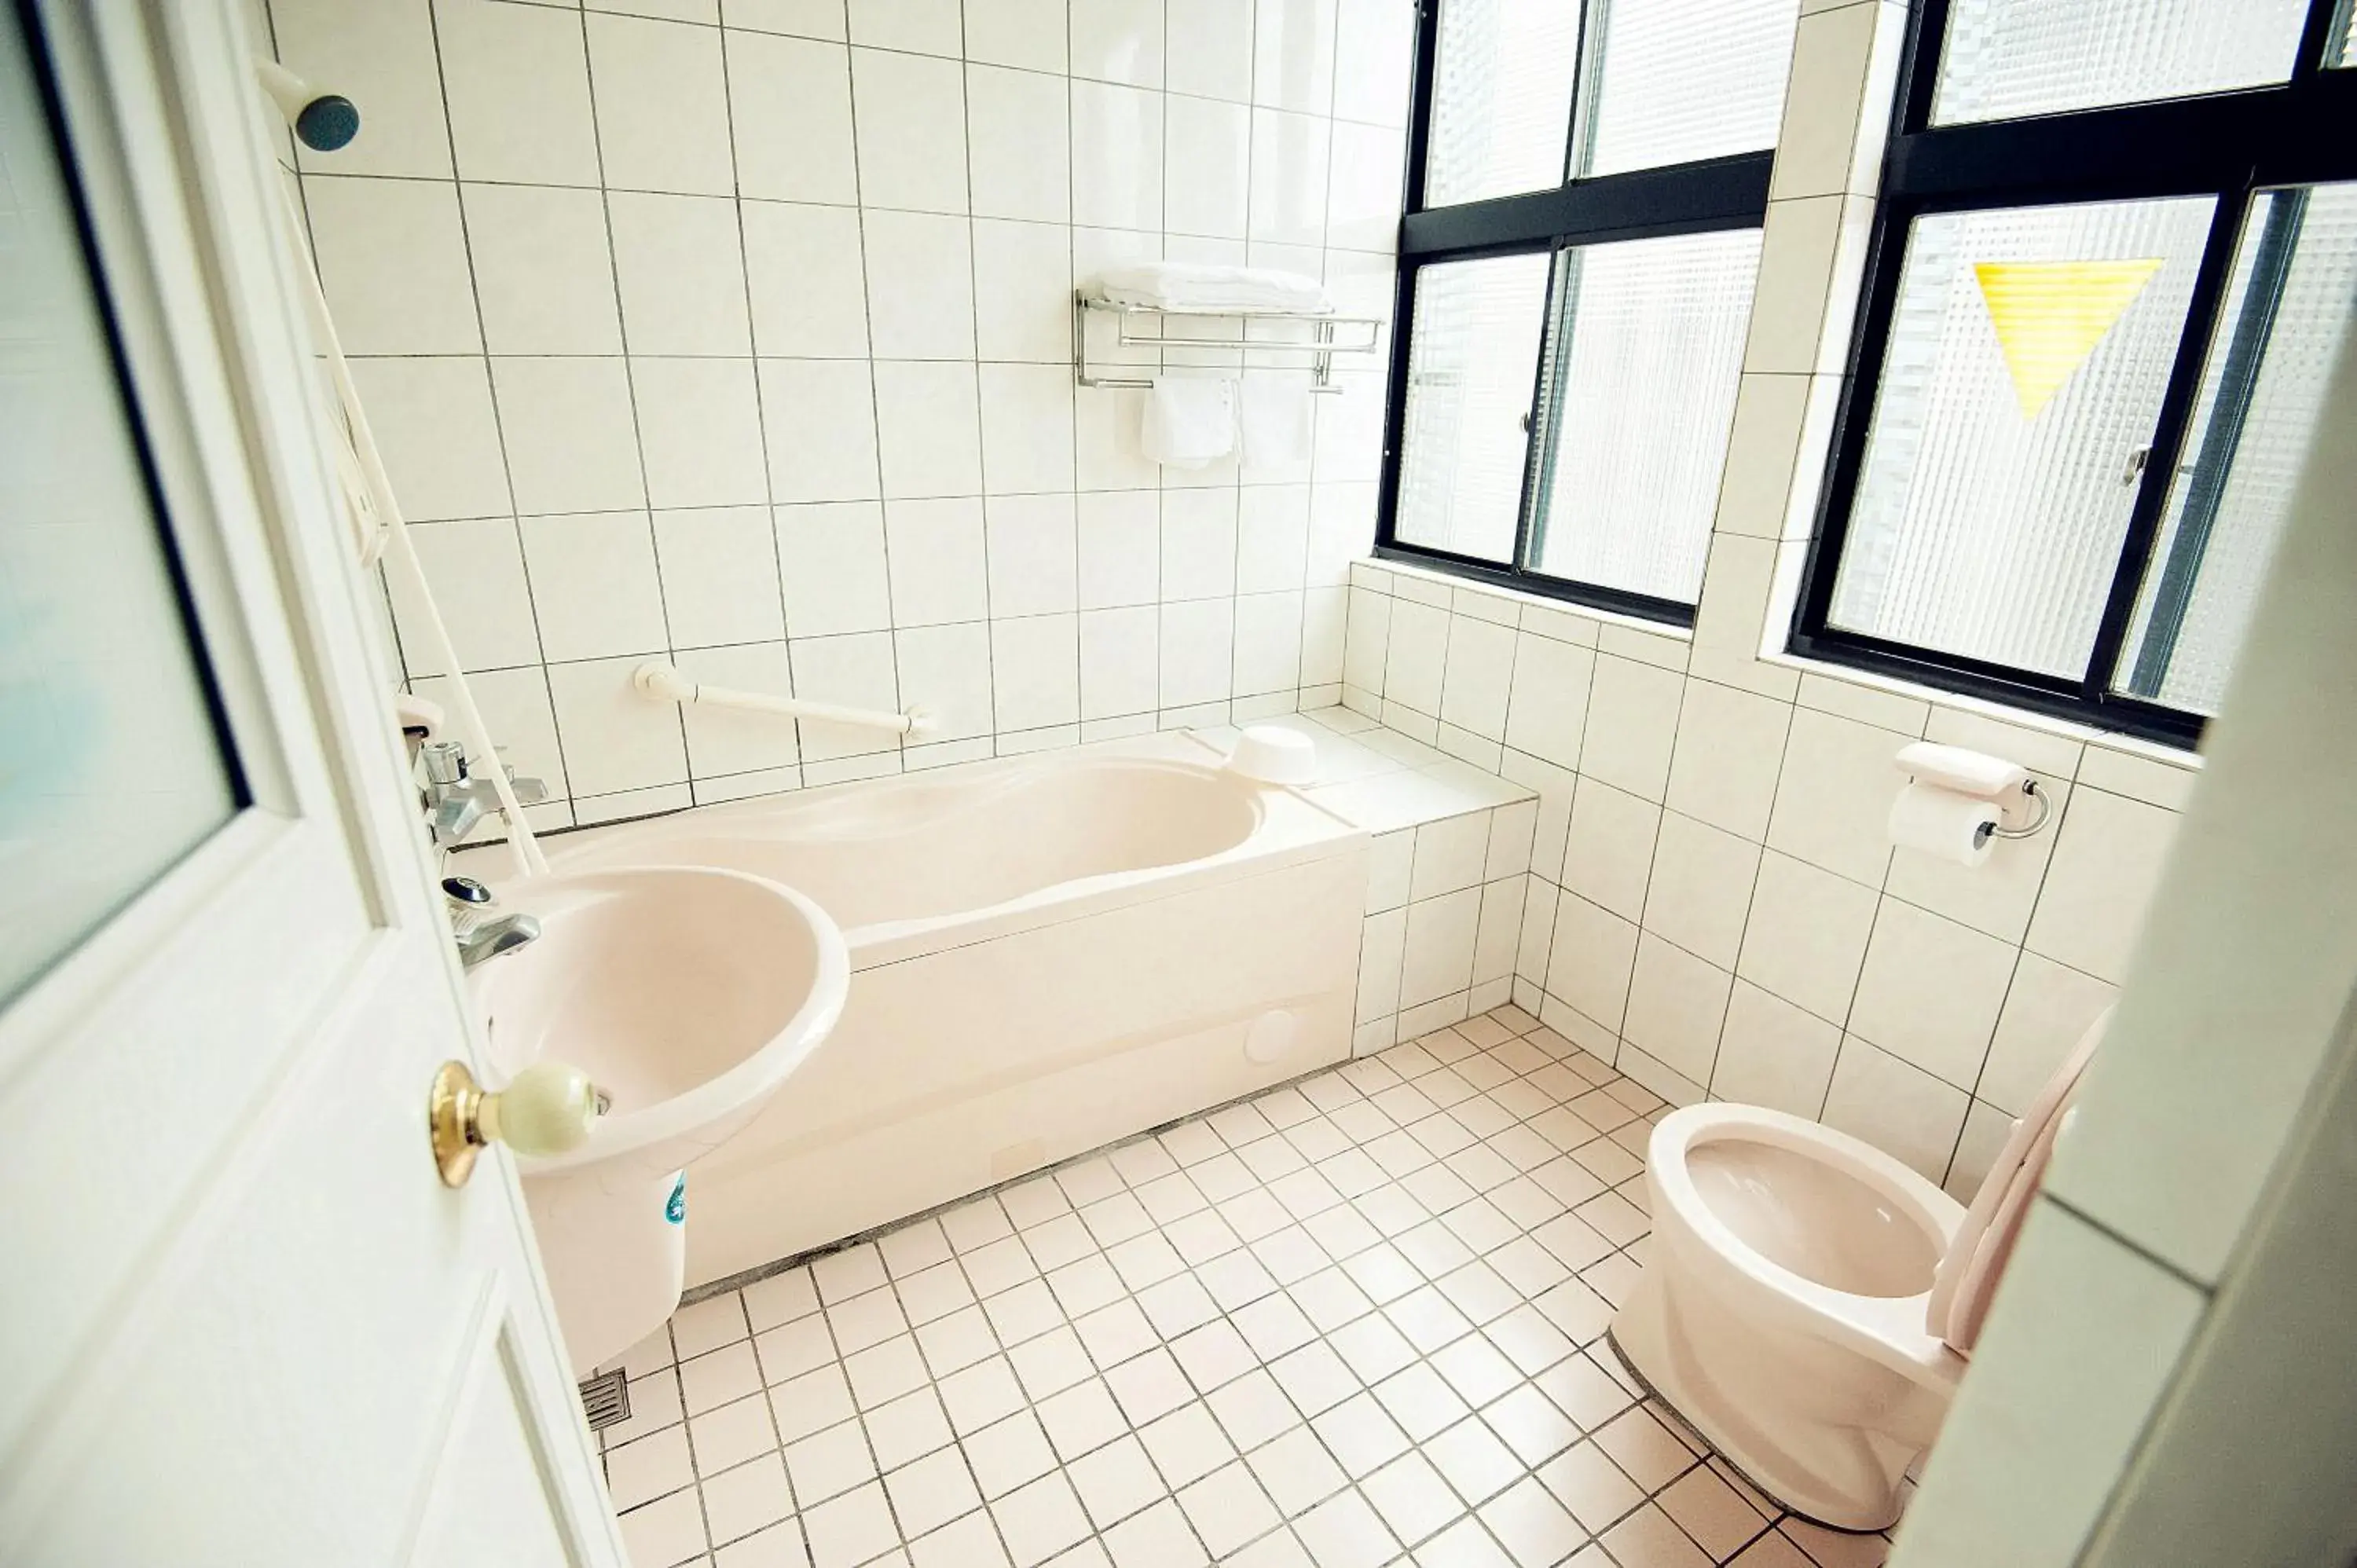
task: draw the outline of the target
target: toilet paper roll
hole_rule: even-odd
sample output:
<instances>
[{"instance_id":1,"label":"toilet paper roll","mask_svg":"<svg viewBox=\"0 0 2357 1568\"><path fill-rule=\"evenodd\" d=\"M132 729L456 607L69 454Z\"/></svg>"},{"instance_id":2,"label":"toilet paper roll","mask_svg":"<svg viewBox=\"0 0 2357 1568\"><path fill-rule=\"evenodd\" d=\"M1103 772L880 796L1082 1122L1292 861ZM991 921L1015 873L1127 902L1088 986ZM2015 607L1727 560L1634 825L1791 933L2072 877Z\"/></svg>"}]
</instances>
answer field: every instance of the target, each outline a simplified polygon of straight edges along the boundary
<instances>
[{"instance_id":1,"label":"toilet paper roll","mask_svg":"<svg viewBox=\"0 0 2357 1568\"><path fill-rule=\"evenodd\" d=\"M1888 832L1893 843L1914 849L1970 867L1983 864L1991 853L1999 811L1996 802L1921 784L1910 784L1902 789L1890 811Z\"/></svg>"}]
</instances>

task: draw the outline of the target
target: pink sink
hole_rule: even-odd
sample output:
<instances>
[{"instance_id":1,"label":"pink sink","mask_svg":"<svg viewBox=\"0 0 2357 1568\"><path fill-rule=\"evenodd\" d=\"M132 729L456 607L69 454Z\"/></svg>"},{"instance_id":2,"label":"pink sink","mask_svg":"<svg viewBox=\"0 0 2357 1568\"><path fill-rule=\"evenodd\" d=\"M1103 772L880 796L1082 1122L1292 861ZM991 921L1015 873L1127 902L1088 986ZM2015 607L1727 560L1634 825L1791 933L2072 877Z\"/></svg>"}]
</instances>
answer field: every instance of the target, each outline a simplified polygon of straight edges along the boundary
<instances>
[{"instance_id":1,"label":"pink sink","mask_svg":"<svg viewBox=\"0 0 2357 1568\"><path fill-rule=\"evenodd\" d=\"M845 1004L851 972L845 940L834 921L802 893L759 877L713 867L651 866L588 871L514 884L500 890L503 908L537 917L542 935L528 945L478 964L468 986L488 1036L492 1088L535 1061L553 1058L583 1069L611 1100L586 1142L565 1155L518 1160L539 1244L576 1370L585 1372L662 1324L676 1305L683 1277L684 1168L720 1145L771 1099L833 1030Z\"/></svg>"}]
</instances>

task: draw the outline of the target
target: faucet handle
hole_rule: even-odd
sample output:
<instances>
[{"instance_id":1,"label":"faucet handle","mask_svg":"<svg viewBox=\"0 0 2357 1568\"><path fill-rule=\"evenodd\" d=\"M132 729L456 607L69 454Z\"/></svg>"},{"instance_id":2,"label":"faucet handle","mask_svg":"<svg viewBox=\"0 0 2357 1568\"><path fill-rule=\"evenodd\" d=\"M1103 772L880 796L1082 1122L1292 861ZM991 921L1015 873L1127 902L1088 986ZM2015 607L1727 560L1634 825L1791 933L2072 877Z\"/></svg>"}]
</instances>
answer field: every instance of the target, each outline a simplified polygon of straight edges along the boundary
<instances>
[{"instance_id":1,"label":"faucet handle","mask_svg":"<svg viewBox=\"0 0 2357 1568\"><path fill-rule=\"evenodd\" d=\"M463 745L456 740L430 741L420 747L419 755L429 785L446 787L457 785L465 779L468 770Z\"/></svg>"},{"instance_id":2,"label":"faucet handle","mask_svg":"<svg viewBox=\"0 0 2357 1568\"><path fill-rule=\"evenodd\" d=\"M489 886L474 877L462 875L454 875L442 878L439 886L446 899L454 928L462 932L497 906L496 898Z\"/></svg>"},{"instance_id":3,"label":"faucet handle","mask_svg":"<svg viewBox=\"0 0 2357 1568\"><path fill-rule=\"evenodd\" d=\"M514 766L506 760L511 747L499 744L494 749L499 763L514 793L519 804L529 805L543 803L550 797L545 781L538 777L519 775Z\"/></svg>"}]
</instances>

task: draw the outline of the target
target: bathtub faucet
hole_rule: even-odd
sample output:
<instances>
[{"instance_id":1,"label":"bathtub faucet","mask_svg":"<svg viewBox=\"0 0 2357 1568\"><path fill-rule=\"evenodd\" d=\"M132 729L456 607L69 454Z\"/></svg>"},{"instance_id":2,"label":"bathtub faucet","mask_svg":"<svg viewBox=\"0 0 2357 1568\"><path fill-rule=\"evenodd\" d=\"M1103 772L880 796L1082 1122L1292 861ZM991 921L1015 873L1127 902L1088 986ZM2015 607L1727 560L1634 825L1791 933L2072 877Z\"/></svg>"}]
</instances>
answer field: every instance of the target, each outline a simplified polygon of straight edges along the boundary
<instances>
[{"instance_id":1,"label":"bathtub faucet","mask_svg":"<svg viewBox=\"0 0 2357 1568\"><path fill-rule=\"evenodd\" d=\"M426 777L425 798L433 841L437 848L449 849L460 843L488 811L498 809L498 790L490 778L472 775L461 744L454 740L425 744L418 753ZM502 762L494 765L503 768L520 805L540 804L549 795L544 779L518 775Z\"/></svg>"}]
</instances>

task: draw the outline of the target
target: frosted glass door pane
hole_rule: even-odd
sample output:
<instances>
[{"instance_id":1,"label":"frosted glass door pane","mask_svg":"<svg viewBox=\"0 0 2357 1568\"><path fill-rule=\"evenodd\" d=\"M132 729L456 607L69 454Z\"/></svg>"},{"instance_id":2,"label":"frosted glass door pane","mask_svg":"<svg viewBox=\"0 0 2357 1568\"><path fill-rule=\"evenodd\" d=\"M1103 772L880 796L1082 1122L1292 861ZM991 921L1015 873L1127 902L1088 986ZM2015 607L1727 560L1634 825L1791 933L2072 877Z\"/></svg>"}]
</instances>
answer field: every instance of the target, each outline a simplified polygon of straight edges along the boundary
<instances>
[{"instance_id":1,"label":"frosted glass door pane","mask_svg":"<svg viewBox=\"0 0 2357 1568\"><path fill-rule=\"evenodd\" d=\"M1394 536L1397 541L1505 564L1513 558L1529 436L1524 425L1534 394L1551 258L1540 253L1427 266L1417 273Z\"/></svg>"},{"instance_id":2,"label":"frosted glass door pane","mask_svg":"<svg viewBox=\"0 0 2357 1568\"><path fill-rule=\"evenodd\" d=\"M1548 391L1555 435L1547 503L1533 544L1534 569L1547 575L1692 604L1698 596L1729 433L1760 245L1760 231L1754 229L1585 247L1566 252L1562 265L1565 313L1558 338L1561 370Z\"/></svg>"},{"instance_id":3,"label":"frosted glass door pane","mask_svg":"<svg viewBox=\"0 0 2357 1568\"><path fill-rule=\"evenodd\" d=\"M1578 70L1580 7L1576 0L1442 0L1425 195L1427 207L1557 187L1565 180L1574 83Z\"/></svg>"},{"instance_id":4,"label":"frosted glass door pane","mask_svg":"<svg viewBox=\"0 0 2357 1568\"><path fill-rule=\"evenodd\" d=\"M2247 220L2180 462L2118 677L2119 689L2181 710L2215 714L2310 445L2326 386L2357 296L2357 186L2339 186L2262 194Z\"/></svg>"},{"instance_id":5,"label":"frosted glass door pane","mask_svg":"<svg viewBox=\"0 0 2357 1568\"><path fill-rule=\"evenodd\" d=\"M1604 175L1771 148L1775 145L1797 18L1797 0L1609 0L1599 35L1600 56L1592 99L1586 110L1579 174Z\"/></svg>"},{"instance_id":6,"label":"frosted glass door pane","mask_svg":"<svg viewBox=\"0 0 2357 1568\"><path fill-rule=\"evenodd\" d=\"M1941 124L2028 116L2246 88L2287 81L2292 69L2309 0L1953 0L1943 43L1932 121Z\"/></svg>"},{"instance_id":7,"label":"frosted glass door pane","mask_svg":"<svg viewBox=\"0 0 2357 1568\"><path fill-rule=\"evenodd\" d=\"M231 816L237 796L147 489L135 437L20 34L13 16L0 22L0 1003L18 993Z\"/></svg>"},{"instance_id":8,"label":"frosted glass door pane","mask_svg":"<svg viewBox=\"0 0 2357 1568\"><path fill-rule=\"evenodd\" d=\"M1829 618L1843 630L2074 680L2084 672L2177 349L2214 201L2207 197L1942 213L1918 219L1910 231L1897 304Z\"/></svg>"}]
</instances>

